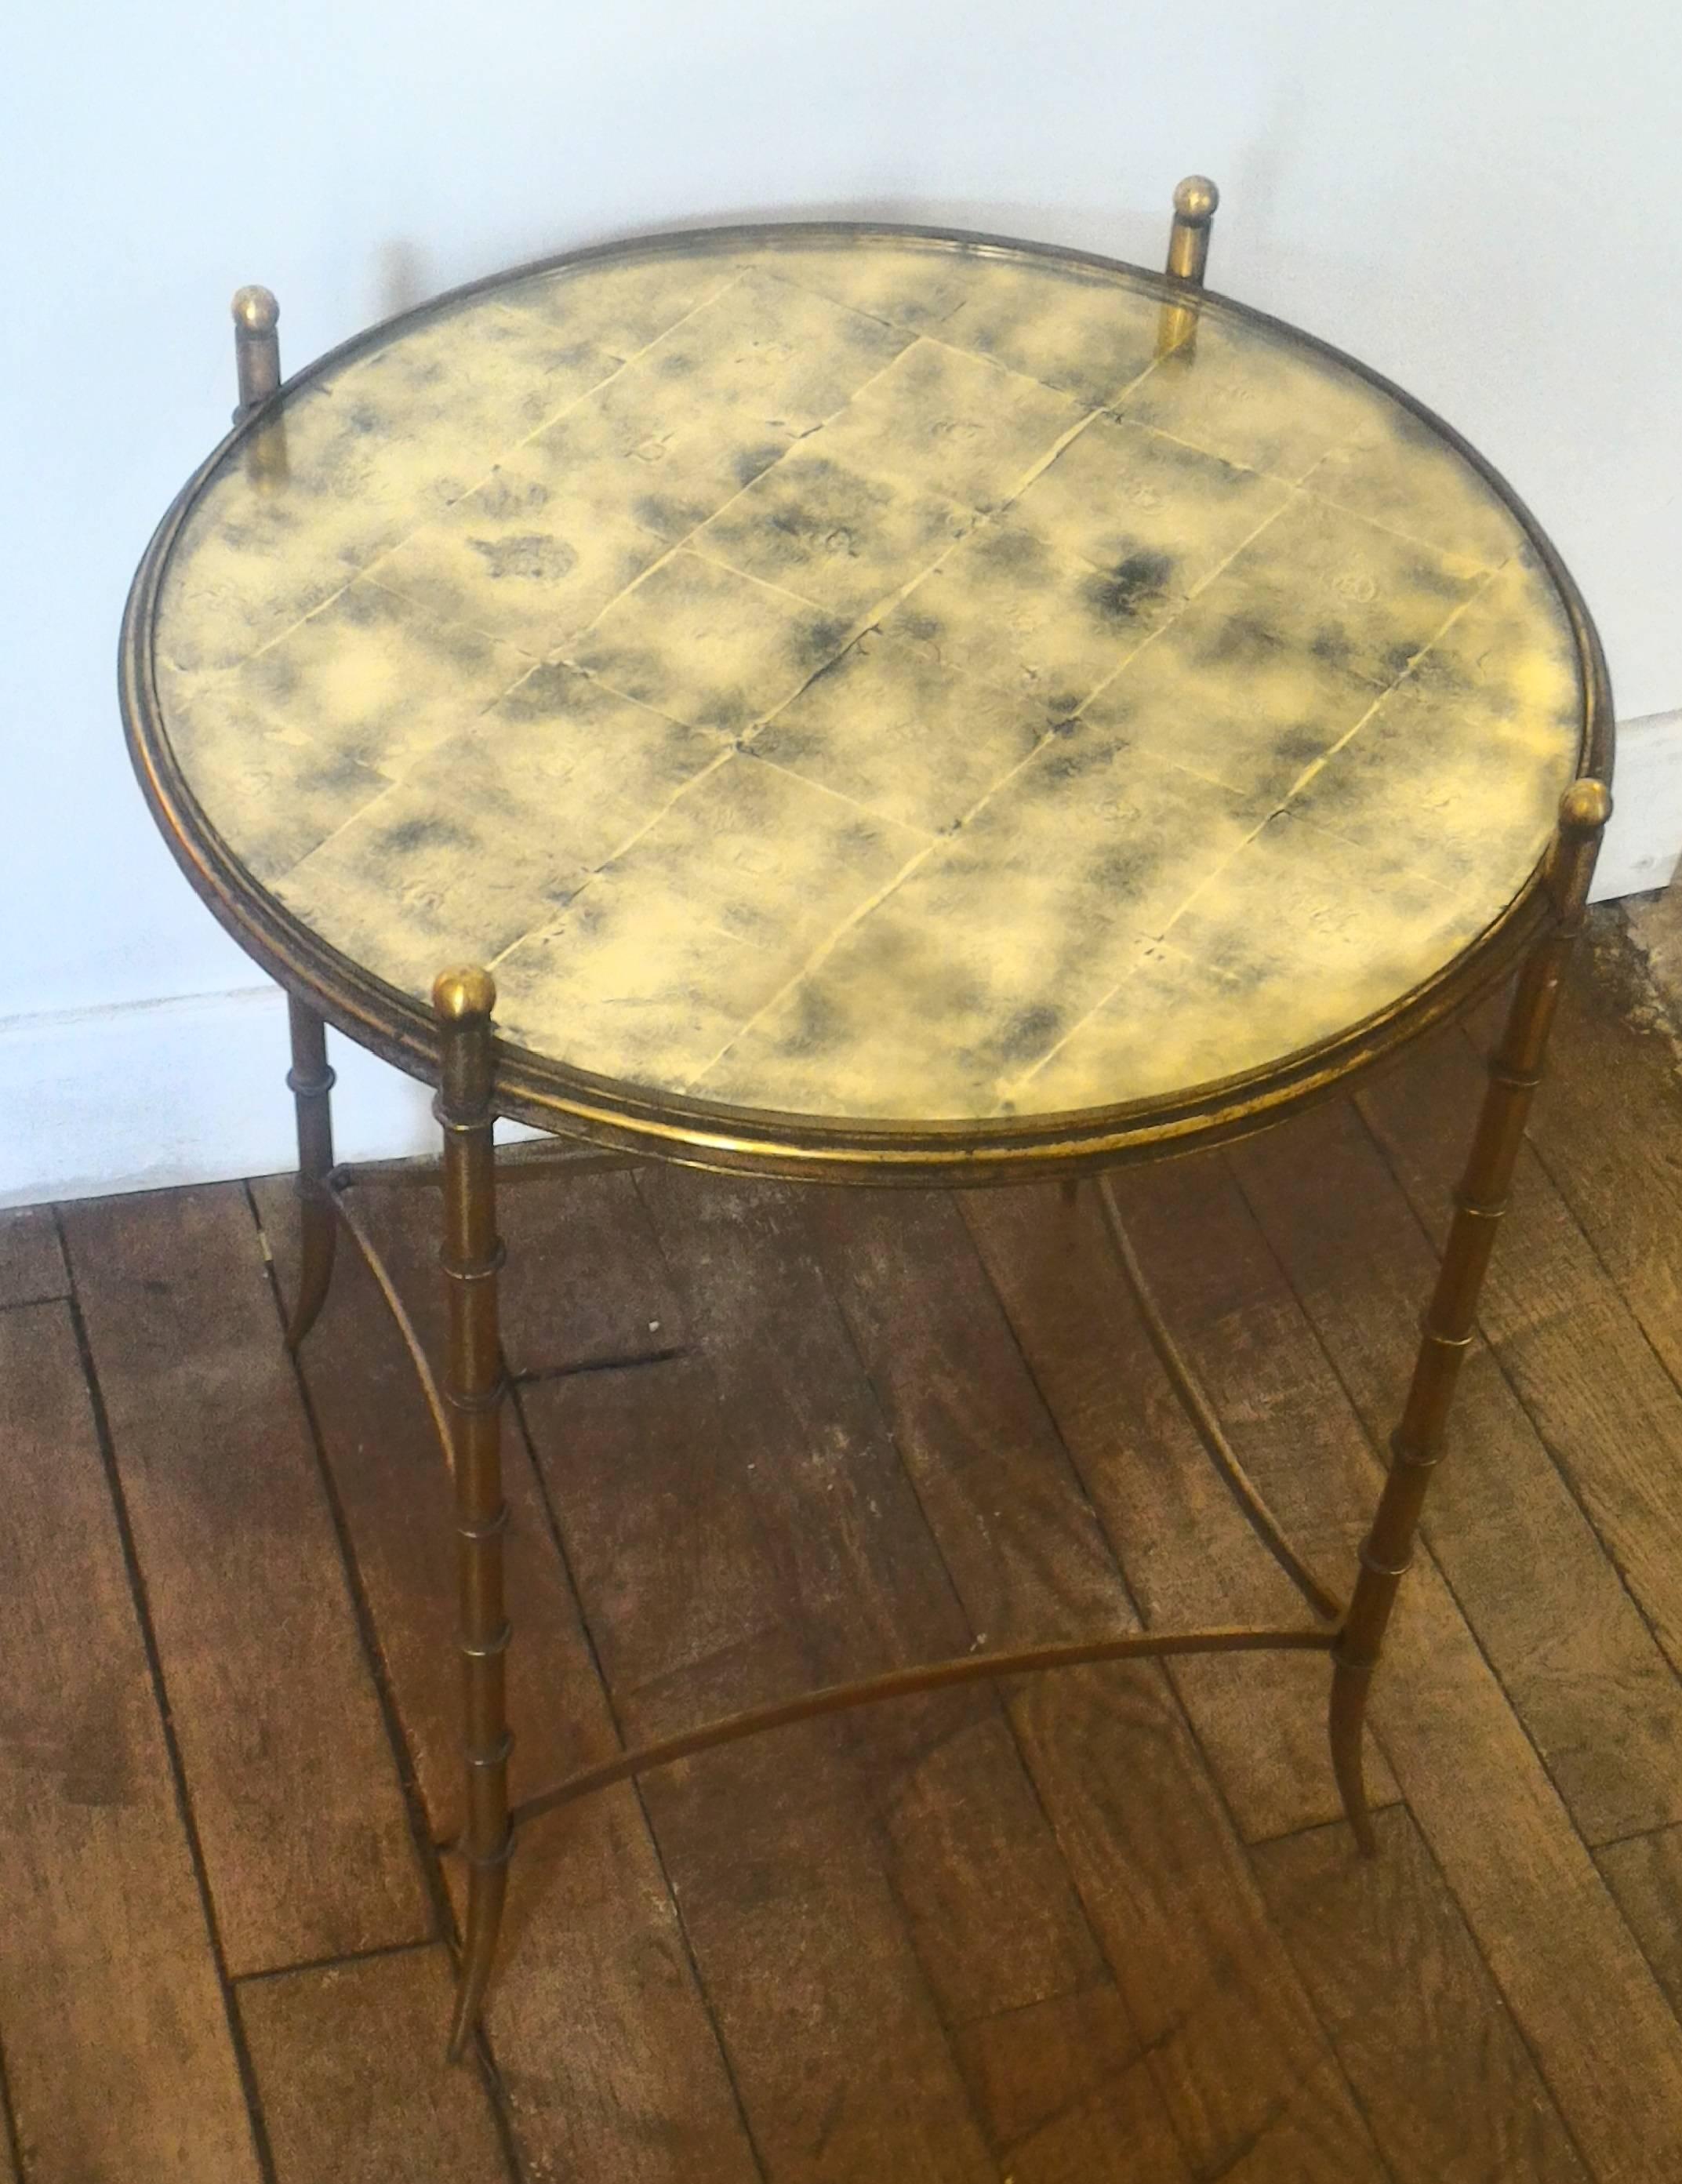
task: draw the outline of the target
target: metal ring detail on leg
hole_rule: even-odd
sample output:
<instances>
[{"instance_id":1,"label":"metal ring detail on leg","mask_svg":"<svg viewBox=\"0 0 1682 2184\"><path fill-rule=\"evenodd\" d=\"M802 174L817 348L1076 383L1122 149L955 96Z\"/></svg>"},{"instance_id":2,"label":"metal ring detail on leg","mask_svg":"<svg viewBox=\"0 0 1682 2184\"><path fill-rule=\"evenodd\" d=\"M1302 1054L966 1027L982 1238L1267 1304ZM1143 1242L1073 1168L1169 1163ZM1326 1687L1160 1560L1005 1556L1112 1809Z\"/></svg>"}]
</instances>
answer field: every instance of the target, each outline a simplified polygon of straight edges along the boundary
<instances>
[{"instance_id":1,"label":"metal ring detail on leg","mask_svg":"<svg viewBox=\"0 0 1682 2184\"><path fill-rule=\"evenodd\" d=\"M482 1391L465 1392L448 1385L443 1390L444 1402L452 1410L467 1416L488 1414L496 1412L505 1400L510 1384L505 1374L501 1374L493 1388Z\"/></svg>"},{"instance_id":2,"label":"metal ring detail on leg","mask_svg":"<svg viewBox=\"0 0 1682 2184\"><path fill-rule=\"evenodd\" d=\"M487 1853L476 1854L459 1847L455 1852L468 1867L482 1871L489 1871L506 1867L510 1862L515 1845L515 1828L511 1822L499 1845Z\"/></svg>"},{"instance_id":3,"label":"metal ring detail on leg","mask_svg":"<svg viewBox=\"0 0 1682 2184\"><path fill-rule=\"evenodd\" d=\"M1441 1447L1428 1451L1415 1451L1401 1440L1399 1431L1391 1435L1390 1445L1394 1466L1418 1470L1433 1470L1442 1462L1445 1452Z\"/></svg>"},{"instance_id":4,"label":"metal ring detail on leg","mask_svg":"<svg viewBox=\"0 0 1682 2184\"><path fill-rule=\"evenodd\" d=\"M474 1659L491 1659L507 1651L511 1640L511 1624L505 1618L498 1630L485 1639L470 1641L465 1635L458 1638L458 1651L462 1656Z\"/></svg>"}]
</instances>

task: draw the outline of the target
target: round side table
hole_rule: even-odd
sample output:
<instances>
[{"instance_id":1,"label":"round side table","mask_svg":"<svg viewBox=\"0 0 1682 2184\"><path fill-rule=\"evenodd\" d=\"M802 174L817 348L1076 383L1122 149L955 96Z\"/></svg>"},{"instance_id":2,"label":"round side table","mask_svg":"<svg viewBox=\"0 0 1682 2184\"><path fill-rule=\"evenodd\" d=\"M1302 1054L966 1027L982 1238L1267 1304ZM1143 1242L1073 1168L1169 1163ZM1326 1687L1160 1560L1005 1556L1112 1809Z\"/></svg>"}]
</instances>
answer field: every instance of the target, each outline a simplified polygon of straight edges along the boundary
<instances>
[{"instance_id":1,"label":"round side table","mask_svg":"<svg viewBox=\"0 0 1682 2184\"><path fill-rule=\"evenodd\" d=\"M455 1479L470 1885L451 2053L471 2035L490 1975L516 1829L588 1791L774 1725L951 1683L1147 1655L1282 1647L1329 1656L1331 1757L1355 1836L1373 1848L1361 1755L1367 1692L1431 1474L1609 805L1612 701L1594 628L1557 554L1501 478L1421 404L1326 345L1203 288L1215 188L1195 177L1178 190L1167 273L987 237L875 226L790 225L664 236L573 254L465 288L364 334L281 385L272 297L238 293L237 424L164 517L134 582L121 643L122 707L142 788L187 878L290 998L304 1256L287 1340L302 1342L326 1295L340 1228L369 1258L423 1382ZM1160 1357L1225 1482L1312 1613L1302 1628L1130 1632L917 1666L712 1722L510 1802L493 1119L500 1114L570 1141L547 1156L573 1167L663 1159L826 1184L976 1184L1044 1178L1094 1190ZM1251 1133L1330 1092L1471 1003L1520 966L1378 1509L1347 1601L1306 1566L1250 1483L1150 1298L1105 1171ZM332 1153L326 1023L438 1089L450 1342L441 1383L419 1346Z\"/></svg>"}]
</instances>

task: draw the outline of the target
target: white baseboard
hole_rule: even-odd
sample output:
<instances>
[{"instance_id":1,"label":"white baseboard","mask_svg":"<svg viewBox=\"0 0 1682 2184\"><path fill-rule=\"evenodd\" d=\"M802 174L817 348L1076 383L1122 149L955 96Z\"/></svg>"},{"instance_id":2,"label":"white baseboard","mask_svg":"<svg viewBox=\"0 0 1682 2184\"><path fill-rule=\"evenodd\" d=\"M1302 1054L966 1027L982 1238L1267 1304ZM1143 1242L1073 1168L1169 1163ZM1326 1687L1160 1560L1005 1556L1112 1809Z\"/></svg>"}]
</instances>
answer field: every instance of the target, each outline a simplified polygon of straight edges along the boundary
<instances>
[{"instance_id":1,"label":"white baseboard","mask_svg":"<svg viewBox=\"0 0 1682 2184\"><path fill-rule=\"evenodd\" d=\"M292 1104L282 1081L288 1061L286 1006L277 989L266 985L187 999L13 1018L0 1024L0 1206L279 1172L294 1164ZM1620 730L1613 816L1596 876L1596 900L1668 885L1682 852L1682 710L1631 722ZM331 1057L340 1076L333 1107L337 1150L348 1161L430 1151L436 1138L426 1089L334 1034Z\"/></svg>"},{"instance_id":2,"label":"white baseboard","mask_svg":"<svg viewBox=\"0 0 1682 2184\"><path fill-rule=\"evenodd\" d=\"M278 988L270 985L135 1006L23 1017L0 1022L0 1206L271 1173L296 1165L292 1100L283 1082L289 1059L287 1008ZM400 1156L434 1150L437 1135L426 1089L333 1033L329 1054L339 1079L332 1099L337 1151L347 1160ZM498 1132L514 1139L532 1134L515 1125Z\"/></svg>"},{"instance_id":3,"label":"white baseboard","mask_svg":"<svg viewBox=\"0 0 1682 2184\"><path fill-rule=\"evenodd\" d=\"M1682 853L1682 709L1621 723L1618 728L1613 791L1614 809L1600 856L1591 899L1601 902L1669 885Z\"/></svg>"}]
</instances>

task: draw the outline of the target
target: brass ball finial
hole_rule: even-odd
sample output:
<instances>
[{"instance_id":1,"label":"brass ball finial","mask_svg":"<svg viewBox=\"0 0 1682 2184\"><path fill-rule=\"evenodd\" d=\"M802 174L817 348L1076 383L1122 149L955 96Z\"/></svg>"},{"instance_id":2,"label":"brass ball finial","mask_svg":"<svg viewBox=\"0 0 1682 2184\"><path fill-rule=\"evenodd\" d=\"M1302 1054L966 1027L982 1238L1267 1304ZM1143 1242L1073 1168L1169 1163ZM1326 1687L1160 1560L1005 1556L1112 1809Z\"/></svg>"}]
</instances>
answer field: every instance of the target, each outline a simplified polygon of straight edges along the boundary
<instances>
[{"instance_id":1,"label":"brass ball finial","mask_svg":"<svg viewBox=\"0 0 1682 2184\"><path fill-rule=\"evenodd\" d=\"M1562 830L1577 834L1596 832L1606 824L1612 810L1612 798L1606 784L1595 777L1583 777L1572 783L1561 800L1559 816Z\"/></svg>"},{"instance_id":2,"label":"brass ball finial","mask_svg":"<svg viewBox=\"0 0 1682 2184\"><path fill-rule=\"evenodd\" d=\"M1182 220L1195 226L1205 226L1211 220L1218 207L1220 193L1215 182L1205 176L1193 175L1180 181L1173 193L1173 206L1176 215Z\"/></svg>"},{"instance_id":3,"label":"brass ball finial","mask_svg":"<svg viewBox=\"0 0 1682 2184\"><path fill-rule=\"evenodd\" d=\"M248 285L238 289L232 298L231 313L237 326L243 332L253 334L267 333L275 328L280 314L278 303L272 292L261 286Z\"/></svg>"},{"instance_id":4,"label":"brass ball finial","mask_svg":"<svg viewBox=\"0 0 1682 2184\"><path fill-rule=\"evenodd\" d=\"M489 1017L494 1010L497 998L496 984L490 972L482 967L466 967L440 972L432 987L432 1006L440 1022L457 1022L475 1017Z\"/></svg>"}]
</instances>

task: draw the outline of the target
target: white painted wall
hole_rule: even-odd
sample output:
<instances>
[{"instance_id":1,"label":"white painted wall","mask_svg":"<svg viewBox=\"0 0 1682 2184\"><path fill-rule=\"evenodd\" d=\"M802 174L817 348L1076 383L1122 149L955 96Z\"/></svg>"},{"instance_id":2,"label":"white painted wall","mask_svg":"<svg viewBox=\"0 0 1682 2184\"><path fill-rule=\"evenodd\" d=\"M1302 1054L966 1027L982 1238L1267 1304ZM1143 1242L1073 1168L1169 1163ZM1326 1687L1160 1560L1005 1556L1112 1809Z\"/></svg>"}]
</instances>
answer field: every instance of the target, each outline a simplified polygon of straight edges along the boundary
<instances>
[{"instance_id":1,"label":"white painted wall","mask_svg":"<svg viewBox=\"0 0 1682 2184\"><path fill-rule=\"evenodd\" d=\"M286 1157L286 1096L259 1084L274 1012L255 1000L105 1014L125 1006L252 991L254 974L181 882L143 811L120 744L112 662L125 583L157 515L225 424L232 398L227 295L247 279L278 291L285 354L294 365L399 303L521 259L649 226L788 214L875 214L969 225L1157 259L1173 181L1200 168L1223 185L1211 280L1351 348L1440 408L1508 472L1560 543L1601 621L1624 718L1682 705L1682 294L1674 239L1682 16L1668 0L1417 0L1404 8L1354 0L806 0L772 8L763 0L296 0L263 9L225 0L152 0L136 9L58 0L11 20L0 88L1 421L12 485L0 536L0 678L8 821L0 894L0 1195L14 1198L276 1165ZM411 1099L370 1089L357 1144L400 1142L417 1128Z\"/></svg>"}]
</instances>

